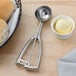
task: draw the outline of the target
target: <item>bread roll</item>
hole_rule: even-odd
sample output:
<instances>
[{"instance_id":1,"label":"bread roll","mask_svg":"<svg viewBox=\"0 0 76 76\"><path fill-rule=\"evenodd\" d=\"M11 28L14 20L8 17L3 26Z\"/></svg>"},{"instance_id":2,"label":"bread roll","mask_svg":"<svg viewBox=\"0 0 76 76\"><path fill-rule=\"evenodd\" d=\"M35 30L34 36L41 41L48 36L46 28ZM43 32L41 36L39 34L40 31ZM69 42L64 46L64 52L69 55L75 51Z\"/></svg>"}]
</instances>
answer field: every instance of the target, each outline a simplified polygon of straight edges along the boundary
<instances>
[{"instance_id":1,"label":"bread roll","mask_svg":"<svg viewBox=\"0 0 76 76\"><path fill-rule=\"evenodd\" d=\"M8 34L8 27L6 22L2 19L0 19L0 44L7 38Z\"/></svg>"},{"instance_id":2,"label":"bread roll","mask_svg":"<svg viewBox=\"0 0 76 76\"><path fill-rule=\"evenodd\" d=\"M6 22L8 20L14 10L15 6L13 1L11 0L0 0L0 18L4 19Z\"/></svg>"}]
</instances>

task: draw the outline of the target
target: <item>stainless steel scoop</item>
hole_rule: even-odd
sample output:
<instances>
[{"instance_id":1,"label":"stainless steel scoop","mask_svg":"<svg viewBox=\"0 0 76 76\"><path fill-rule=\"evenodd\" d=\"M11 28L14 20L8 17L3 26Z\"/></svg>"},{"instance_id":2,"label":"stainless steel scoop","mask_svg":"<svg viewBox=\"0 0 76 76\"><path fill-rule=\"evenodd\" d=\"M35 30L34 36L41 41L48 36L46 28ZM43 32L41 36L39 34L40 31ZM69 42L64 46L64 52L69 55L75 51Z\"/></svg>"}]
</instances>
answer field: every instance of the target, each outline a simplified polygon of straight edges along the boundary
<instances>
[{"instance_id":1,"label":"stainless steel scoop","mask_svg":"<svg viewBox=\"0 0 76 76\"><path fill-rule=\"evenodd\" d=\"M49 18L50 20L51 14L51 9L47 6L43 6L39 7L35 12L35 15L38 20L40 21L39 28L36 34L30 38L28 42L26 43L21 52L17 59L16 63L19 64L23 65L26 69L27 70L38 70L41 58L42 46L41 36L41 32L43 24L43 22L48 20ZM30 62L30 60L34 50L36 42L38 42L38 53L37 58L38 56L37 60L36 65L32 66ZM23 60L22 58L24 54L27 50L27 49L32 42L32 49L31 49L29 54L26 60Z\"/></svg>"}]
</instances>

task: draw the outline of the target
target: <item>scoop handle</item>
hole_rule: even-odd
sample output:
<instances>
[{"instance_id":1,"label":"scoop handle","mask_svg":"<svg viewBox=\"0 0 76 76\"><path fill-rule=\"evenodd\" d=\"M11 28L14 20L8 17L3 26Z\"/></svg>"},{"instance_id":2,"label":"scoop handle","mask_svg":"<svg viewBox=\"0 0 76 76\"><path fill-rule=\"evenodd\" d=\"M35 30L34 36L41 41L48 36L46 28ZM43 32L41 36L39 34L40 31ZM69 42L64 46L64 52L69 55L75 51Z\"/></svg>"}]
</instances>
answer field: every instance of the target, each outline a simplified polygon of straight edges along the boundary
<instances>
[{"instance_id":1,"label":"scoop handle","mask_svg":"<svg viewBox=\"0 0 76 76\"><path fill-rule=\"evenodd\" d=\"M41 45L41 39L38 35L37 37L37 34L35 35L29 39L30 40L26 43L21 52L17 59L16 63L19 64L23 65L27 70L37 70L39 66L41 58L41 49L42 51L41 47L42 43ZM38 54L37 58L38 56L36 66L29 65L31 64L30 61L32 55L35 45L35 44L38 40L38 45L39 43L38 48L39 46L38 51L38 52L37 56ZM27 50L27 49L30 45L31 43L32 45L33 43L32 48L26 60L23 60L22 58L24 54Z\"/></svg>"}]
</instances>

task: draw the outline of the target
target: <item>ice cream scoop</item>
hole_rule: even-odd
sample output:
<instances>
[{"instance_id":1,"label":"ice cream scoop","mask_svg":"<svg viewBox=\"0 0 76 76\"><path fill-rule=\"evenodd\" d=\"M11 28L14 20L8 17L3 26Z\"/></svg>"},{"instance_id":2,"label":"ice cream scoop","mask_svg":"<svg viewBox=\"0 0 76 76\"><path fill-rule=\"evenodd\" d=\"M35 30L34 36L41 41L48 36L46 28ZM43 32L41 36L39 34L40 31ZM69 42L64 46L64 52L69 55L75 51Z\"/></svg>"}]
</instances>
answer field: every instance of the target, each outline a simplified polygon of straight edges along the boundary
<instances>
[{"instance_id":1,"label":"ice cream scoop","mask_svg":"<svg viewBox=\"0 0 76 76\"><path fill-rule=\"evenodd\" d=\"M39 28L36 34L32 36L29 40L24 46L21 51L17 59L16 64L19 64L25 67L27 71L28 70L34 71L39 69L40 61L41 61L42 51L42 44L41 33L44 22L50 19L52 14L51 8L50 8L47 6L41 6L37 8L35 12L35 14L36 18L40 21ZM35 48L35 47L39 48L37 50L36 58L37 56L36 60L33 61L34 64L32 66L31 60L32 62L32 56L34 52ZM30 49L30 43L32 45L31 50L28 51L30 51L28 55L27 54L26 59L23 59L24 53L26 53L28 50L28 46ZM35 45L38 43L38 46Z\"/></svg>"}]
</instances>

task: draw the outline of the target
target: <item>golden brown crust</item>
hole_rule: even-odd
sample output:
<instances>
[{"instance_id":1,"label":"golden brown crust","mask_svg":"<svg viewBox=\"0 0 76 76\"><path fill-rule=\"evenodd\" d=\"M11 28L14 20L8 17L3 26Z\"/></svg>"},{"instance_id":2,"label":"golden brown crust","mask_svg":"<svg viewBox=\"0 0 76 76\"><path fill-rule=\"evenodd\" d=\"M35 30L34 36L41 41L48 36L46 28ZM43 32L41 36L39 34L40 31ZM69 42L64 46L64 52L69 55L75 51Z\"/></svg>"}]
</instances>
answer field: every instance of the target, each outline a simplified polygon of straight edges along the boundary
<instances>
[{"instance_id":1,"label":"golden brown crust","mask_svg":"<svg viewBox=\"0 0 76 76\"><path fill-rule=\"evenodd\" d=\"M11 0L0 0L0 18L4 19L6 22L8 20L14 10L15 6L13 1Z\"/></svg>"}]
</instances>

